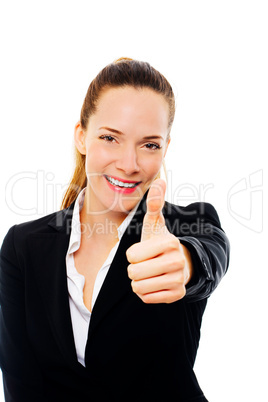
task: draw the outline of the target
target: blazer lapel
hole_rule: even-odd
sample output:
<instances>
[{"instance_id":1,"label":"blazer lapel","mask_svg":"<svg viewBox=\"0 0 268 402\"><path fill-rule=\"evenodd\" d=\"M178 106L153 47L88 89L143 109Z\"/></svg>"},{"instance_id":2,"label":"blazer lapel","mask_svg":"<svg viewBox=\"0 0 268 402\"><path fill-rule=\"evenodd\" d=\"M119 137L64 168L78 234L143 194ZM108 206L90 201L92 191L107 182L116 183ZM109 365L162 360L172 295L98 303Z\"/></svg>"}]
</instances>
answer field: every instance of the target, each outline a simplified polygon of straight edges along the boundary
<instances>
[{"instance_id":1,"label":"blazer lapel","mask_svg":"<svg viewBox=\"0 0 268 402\"><path fill-rule=\"evenodd\" d=\"M71 221L74 203L67 209L56 213L48 224L44 233L35 233L30 236L29 248L36 281L43 299L52 328L59 347L63 354L71 364L78 363L77 360L71 321L67 283L66 267L66 263L65 259L68 248L70 235Z\"/></svg>"},{"instance_id":2,"label":"blazer lapel","mask_svg":"<svg viewBox=\"0 0 268 402\"><path fill-rule=\"evenodd\" d=\"M127 271L127 267L129 264L126 257L126 250L133 244L140 241L142 224L146 208L146 200L147 192L141 202L135 214L125 232L120 242L118 249L102 286L93 308L89 327L88 342L92 333L100 322L105 316L131 288L131 281L128 276Z\"/></svg>"},{"instance_id":3,"label":"blazer lapel","mask_svg":"<svg viewBox=\"0 0 268 402\"><path fill-rule=\"evenodd\" d=\"M66 255L68 248L70 236L72 215L73 212L74 202L70 207L54 214L46 229L42 232L32 234L29 239L29 247L35 278L45 305L54 335L60 349L70 365L76 365L76 369L80 369L77 358L73 334L69 303L66 269ZM105 316L124 296L131 288L131 281L127 274L127 270L128 262L126 256L126 250L133 244L140 241L141 231L144 216L146 209L146 192L135 214L125 232L121 240L116 254L108 272L93 308L89 327L88 340L97 326Z\"/></svg>"}]
</instances>

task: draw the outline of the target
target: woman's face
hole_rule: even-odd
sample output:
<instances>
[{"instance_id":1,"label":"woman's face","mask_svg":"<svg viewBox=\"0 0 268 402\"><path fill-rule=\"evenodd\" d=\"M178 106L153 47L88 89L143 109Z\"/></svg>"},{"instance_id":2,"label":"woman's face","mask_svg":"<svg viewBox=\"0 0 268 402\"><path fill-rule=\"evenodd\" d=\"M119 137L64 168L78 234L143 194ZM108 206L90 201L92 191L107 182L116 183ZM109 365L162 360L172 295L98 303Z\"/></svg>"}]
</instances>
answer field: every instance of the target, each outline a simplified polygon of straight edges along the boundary
<instances>
[{"instance_id":1,"label":"woman's face","mask_svg":"<svg viewBox=\"0 0 268 402\"><path fill-rule=\"evenodd\" d=\"M76 128L76 146L78 141L84 145L78 150L86 155L86 172L88 180L88 195L90 212L105 213L112 211L126 214L137 204L159 172L167 149L168 116L169 112L167 103L163 96L149 89L138 89L130 87L111 88L105 91L99 99L97 110L90 118L86 132L82 131L79 123Z\"/></svg>"}]
</instances>

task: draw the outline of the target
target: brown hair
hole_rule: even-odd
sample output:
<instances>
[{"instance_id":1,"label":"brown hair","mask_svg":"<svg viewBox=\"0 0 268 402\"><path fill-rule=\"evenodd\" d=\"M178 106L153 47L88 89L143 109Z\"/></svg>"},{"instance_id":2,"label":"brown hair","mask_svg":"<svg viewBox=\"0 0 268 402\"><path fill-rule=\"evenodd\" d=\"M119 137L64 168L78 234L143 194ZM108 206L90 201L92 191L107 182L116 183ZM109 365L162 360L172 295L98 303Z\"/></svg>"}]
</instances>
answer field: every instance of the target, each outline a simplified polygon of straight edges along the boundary
<instances>
[{"instance_id":1,"label":"brown hair","mask_svg":"<svg viewBox=\"0 0 268 402\"><path fill-rule=\"evenodd\" d=\"M81 111L80 117L81 127L86 131L90 116L96 112L98 100L105 89L126 86L131 86L135 88L149 88L164 96L169 106L169 116L167 142L169 140L170 132L174 118L175 112L175 97L171 86L167 80L162 74L152 67L149 63L128 58L120 58L105 67L99 73L91 83L88 89ZM80 191L86 186L87 182L85 167L85 155L82 155L75 147L75 168L73 176L63 198L61 209L67 208L77 197Z\"/></svg>"}]
</instances>

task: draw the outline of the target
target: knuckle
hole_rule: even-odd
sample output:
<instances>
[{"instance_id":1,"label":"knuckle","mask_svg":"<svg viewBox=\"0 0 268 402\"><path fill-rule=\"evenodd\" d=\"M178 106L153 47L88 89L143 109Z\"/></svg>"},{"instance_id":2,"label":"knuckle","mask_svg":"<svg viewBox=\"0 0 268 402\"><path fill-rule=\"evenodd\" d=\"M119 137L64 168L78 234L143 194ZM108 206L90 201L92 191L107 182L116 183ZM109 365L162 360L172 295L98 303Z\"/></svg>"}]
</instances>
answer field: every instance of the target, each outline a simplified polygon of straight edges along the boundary
<instances>
[{"instance_id":1,"label":"knuckle","mask_svg":"<svg viewBox=\"0 0 268 402\"><path fill-rule=\"evenodd\" d=\"M169 259L168 263L168 267L170 271L174 271L178 269L179 269L179 265L177 260L173 258L171 259Z\"/></svg>"},{"instance_id":2,"label":"knuckle","mask_svg":"<svg viewBox=\"0 0 268 402\"><path fill-rule=\"evenodd\" d=\"M131 263L130 265L128 265L127 269L128 275L130 279L133 279L133 271Z\"/></svg>"},{"instance_id":3,"label":"knuckle","mask_svg":"<svg viewBox=\"0 0 268 402\"><path fill-rule=\"evenodd\" d=\"M186 292L185 286L180 286L179 289L168 292L170 293L166 296L165 301L165 303L170 304L177 301L181 299L185 296Z\"/></svg>"},{"instance_id":4,"label":"knuckle","mask_svg":"<svg viewBox=\"0 0 268 402\"><path fill-rule=\"evenodd\" d=\"M167 302L166 300L166 303L170 303L169 304L177 301L182 299L185 296L186 292L185 288L183 287L182 286L179 290L173 293L172 294L169 298Z\"/></svg>"},{"instance_id":5,"label":"knuckle","mask_svg":"<svg viewBox=\"0 0 268 402\"><path fill-rule=\"evenodd\" d=\"M134 262L134 252L135 250L133 246L131 246L126 252L127 259L130 263Z\"/></svg>"},{"instance_id":6,"label":"knuckle","mask_svg":"<svg viewBox=\"0 0 268 402\"><path fill-rule=\"evenodd\" d=\"M181 254L178 261L178 265L180 269L184 268L184 267L186 263L186 258L182 255Z\"/></svg>"},{"instance_id":7,"label":"knuckle","mask_svg":"<svg viewBox=\"0 0 268 402\"><path fill-rule=\"evenodd\" d=\"M185 259L180 255L177 254L179 253L170 253L167 259L167 265L169 270L171 271L175 271L182 270L184 267L185 263Z\"/></svg>"},{"instance_id":8,"label":"knuckle","mask_svg":"<svg viewBox=\"0 0 268 402\"><path fill-rule=\"evenodd\" d=\"M186 261L185 257L178 251L172 253L172 258L170 258L170 262L171 260L174 266L174 269L181 270L185 267Z\"/></svg>"},{"instance_id":9,"label":"knuckle","mask_svg":"<svg viewBox=\"0 0 268 402\"><path fill-rule=\"evenodd\" d=\"M171 233L170 237L169 235L167 239L168 245L170 250L177 250L179 249L179 245L180 243L178 239L173 235Z\"/></svg>"},{"instance_id":10,"label":"knuckle","mask_svg":"<svg viewBox=\"0 0 268 402\"><path fill-rule=\"evenodd\" d=\"M139 289L140 287L138 283L136 282L138 281L132 280L131 284L133 292L135 293L139 293Z\"/></svg>"},{"instance_id":11,"label":"knuckle","mask_svg":"<svg viewBox=\"0 0 268 402\"><path fill-rule=\"evenodd\" d=\"M152 303L152 298L150 294L145 294L147 295L140 295L141 300L145 303L148 304Z\"/></svg>"},{"instance_id":12,"label":"knuckle","mask_svg":"<svg viewBox=\"0 0 268 402\"><path fill-rule=\"evenodd\" d=\"M181 272L178 272L176 275L176 279L175 279L177 286L182 284L184 281L184 276L182 276Z\"/></svg>"},{"instance_id":13,"label":"knuckle","mask_svg":"<svg viewBox=\"0 0 268 402\"><path fill-rule=\"evenodd\" d=\"M168 296L170 297L167 297L166 302L168 304L170 304L174 302L175 300L176 302L176 297L172 296Z\"/></svg>"},{"instance_id":14,"label":"knuckle","mask_svg":"<svg viewBox=\"0 0 268 402\"><path fill-rule=\"evenodd\" d=\"M166 302L169 304L179 300L181 298L179 293L173 290L174 291L170 291L169 294L169 295Z\"/></svg>"},{"instance_id":15,"label":"knuckle","mask_svg":"<svg viewBox=\"0 0 268 402\"><path fill-rule=\"evenodd\" d=\"M182 299L185 295L186 294L186 290L185 286L181 286L178 292L178 300Z\"/></svg>"},{"instance_id":16,"label":"knuckle","mask_svg":"<svg viewBox=\"0 0 268 402\"><path fill-rule=\"evenodd\" d=\"M135 293L135 281L132 280L131 282L131 286L134 293Z\"/></svg>"},{"instance_id":17,"label":"knuckle","mask_svg":"<svg viewBox=\"0 0 268 402\"><path fill-rule=\"evenodd\" d=\"M136 264L130 264L127 269L128 270L128 274L129 278L133 280L137 280L138 277Z\"/></svg>"}]
</instances>

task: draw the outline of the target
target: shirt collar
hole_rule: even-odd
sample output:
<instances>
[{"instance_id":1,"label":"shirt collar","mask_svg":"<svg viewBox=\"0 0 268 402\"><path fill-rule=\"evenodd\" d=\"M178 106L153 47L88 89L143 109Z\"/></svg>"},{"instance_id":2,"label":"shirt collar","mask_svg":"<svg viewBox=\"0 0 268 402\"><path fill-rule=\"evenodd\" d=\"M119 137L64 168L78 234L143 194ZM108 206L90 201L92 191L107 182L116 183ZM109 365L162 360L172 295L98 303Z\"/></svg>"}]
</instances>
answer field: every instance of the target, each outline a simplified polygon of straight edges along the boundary
<instances>
[{"instance_id":1,"label":"shirt collar","mask_svg":"<svg viewBox=\"0 0 268 402\"><path fill-rule=\"evenodd\" d=\"M71 232L68 250L67 254L73 253L79 249L81 241L81 229L80 216L80 212L83 206L86 191L86 187L80 191L74 205L72 221L71 226ZM117 229L119 241L120 241L123 235L131 220L135 214L138 208L140 202L138 202L136 206L132 209L121 224Z\"/></svg>"}]
</instances>

